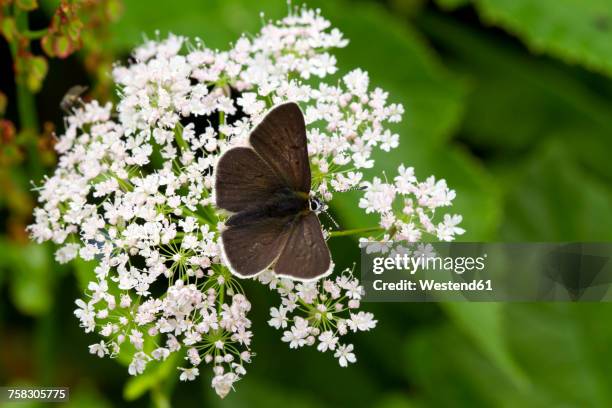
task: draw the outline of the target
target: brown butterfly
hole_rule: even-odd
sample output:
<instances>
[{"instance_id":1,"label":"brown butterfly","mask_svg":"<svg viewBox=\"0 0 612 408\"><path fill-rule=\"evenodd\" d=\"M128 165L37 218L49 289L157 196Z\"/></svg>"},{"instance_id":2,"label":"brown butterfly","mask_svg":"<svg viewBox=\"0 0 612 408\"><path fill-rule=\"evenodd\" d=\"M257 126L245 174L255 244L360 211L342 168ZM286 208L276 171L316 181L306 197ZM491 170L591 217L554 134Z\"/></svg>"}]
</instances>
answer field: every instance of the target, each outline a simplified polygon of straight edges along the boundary
<instances>
[{"instance_id":1,"label":"brown butterfly","mask_svg":"<svg viewBox=\"0 0 612 408\"><path fill-rule=\"evenodd\" d=\"M232 273L242 277L253 276L271 267L277 275L299 280L312 280L331 273L331 258L317 214L322 208L321 202L311 194L311 173L309 164L304 116L296 103L285 103L272 109L250 135L248 147L233 147L223 154L217 163L215 185L216 203L218 207L233 213L226 222L226 228L221 233L223 255Z\"/></svg>"}]
</instances>

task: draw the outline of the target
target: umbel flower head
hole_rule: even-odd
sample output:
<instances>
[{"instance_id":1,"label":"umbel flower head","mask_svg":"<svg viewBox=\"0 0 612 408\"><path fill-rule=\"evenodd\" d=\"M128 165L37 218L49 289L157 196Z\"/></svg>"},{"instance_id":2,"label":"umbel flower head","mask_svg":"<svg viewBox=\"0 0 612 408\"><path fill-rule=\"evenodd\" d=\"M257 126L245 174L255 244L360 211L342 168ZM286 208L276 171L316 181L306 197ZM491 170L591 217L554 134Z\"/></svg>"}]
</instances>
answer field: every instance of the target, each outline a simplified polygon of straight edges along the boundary
<instances>
[{"instance_id":1,"label":"umbel flower head","mask_svg":"<svg viewBox=\"0 0 612 408\"><path fill-rule=\"evenodd\" d=\"M231 274L220 256L219 231L226 217L214 207L213 179L216 161L226 149L246 143L250 131L273 106L290 100L299 104L305 116L314 192L328 202L335 191L360 186L365 190L356 206L380 215L380 235L369 237L369 241L396 239L415 241L428 237L448 241L464 231L458 227L461 216L445 214L441 222L435 220L436 208L450 206L455 195L442 180L417 181L412 168L401 166L393 182L363 179L362 170L376 166L371 154L377 149L388 151L398 146L399 136L388 129L388 123L401 121L402 105L387 102L388 92L370 86L368 74L359 68L345 74L340 81L326 82L325 78L337 71L332 49L347 46L347 39L316 11L301 8L279 21L265 25L254 38L241 37L228 51L209 50L199 38L190 42L180 36L148 41L134 51L128 65L116 65L112 75L120 92L117 106L92 102L77 107L66 119L66 129L56 146L60 161L55 171L39 189L39 205L29 232L38 242L52 241L60 247L54 255L61 264L78 257L95 264L94 273L74 312L85 332L97 332L102 338L90 346L90 352L100 357L128 357L130 375L141 375L148 366L177 354L179 380L193 381L205 365L212 369L212 388L224 398L244 374L252 358L250 304L239 280ZM356 361L354 346L343 339L354 332L371 330L377 322L371 313L359 311L363 288L350 271L338 271L317 282L294 282L267 271L256 278L280 296L280 305L271 309L269 324L282 332L282 339L291 349L314 345L319 351L333 355L343 367Z\"/></svg>"}]
</instances>

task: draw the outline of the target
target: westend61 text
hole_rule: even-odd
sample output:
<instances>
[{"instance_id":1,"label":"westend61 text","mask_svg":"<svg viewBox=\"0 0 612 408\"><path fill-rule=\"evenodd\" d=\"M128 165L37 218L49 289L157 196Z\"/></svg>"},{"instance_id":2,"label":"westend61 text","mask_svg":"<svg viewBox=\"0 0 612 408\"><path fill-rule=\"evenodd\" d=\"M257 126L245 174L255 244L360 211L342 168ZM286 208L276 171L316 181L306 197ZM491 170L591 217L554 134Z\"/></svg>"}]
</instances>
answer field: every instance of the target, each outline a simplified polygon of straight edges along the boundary
<instances>
[{"instance_id":1,"label":"westend61 text","mask_svg":"<svg viewBox=\"0 0 612 408\"><path fill-rule=\"evenodd\" d=\"M491 280L474 280L467 282L455 282L451 281L443 282L439 282L429 279L428 280L422 279L415 282L409 280L404 279L394 282L385 282L381 280L376 280L372 282L372 287L378 291L464 291L492 291L493 289Z\"/></svg>"}]
</instances>

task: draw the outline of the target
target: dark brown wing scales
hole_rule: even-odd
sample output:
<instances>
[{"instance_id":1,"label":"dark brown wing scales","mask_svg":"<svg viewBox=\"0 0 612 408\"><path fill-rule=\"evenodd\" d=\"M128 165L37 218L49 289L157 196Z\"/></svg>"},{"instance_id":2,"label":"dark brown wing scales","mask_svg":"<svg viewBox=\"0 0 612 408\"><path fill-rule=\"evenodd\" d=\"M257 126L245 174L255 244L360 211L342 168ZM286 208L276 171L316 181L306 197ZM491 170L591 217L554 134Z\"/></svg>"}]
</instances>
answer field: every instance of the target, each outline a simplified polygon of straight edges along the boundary
<instances>
[{"instance_id":1,"label":"dark brown wing scales","mask_svg":"<svg viewBox=\"0 0 612 408\"><path fill-rule=\"evenodd\" d=\"M244 224L232 226L222 232L221 236L225 257L231 268L233 273L243 277L252 276L271 266L284 247L290 232L293 217L280 217L278 218L266 218Z\"/></svg>"},{"instance_id":2,"label":"dark brown wing scales","mask_svg":"<svg viewBox=\"0 0 612 408\"><path fill-rule=\"evenodd\" d=\"M253 149L246 147L237 147L229 150L221 157L216 167L215 190L217 206L228 211L239 212L258 204L264 204L277 191L285 186L285 182L257 155Z\"/></svg>"},{"instance_id":3,"label":"dark brown wing scales","mask_svg":"<svg viewBox=\"0 0 612 408\"><path fill-rule=\"evenodd\" d=\"M275 274L286 276L304 280L308 280L320 277L328 273L330 268L331 258L329 250L323 236L321 225L316 214L312 212L309 212L305 215L300 216L291 230L286 243L274 267Z\"/></svg>"},{"instance_id":4,"label":"dark brown wing scales","mask_svg":"<svg viewBox=\"0 0 612 408\"><path fill-rule=\"evenodd\" d=\"M275 172L280 177L284 179L288 186L297 191L309 193L311 185L311 175L308 157L306 133L304 117L298 105L292 102L280 105L271 110L259 125L252 132L249 140L254 149Z\"/></svg>"}]
</instances>

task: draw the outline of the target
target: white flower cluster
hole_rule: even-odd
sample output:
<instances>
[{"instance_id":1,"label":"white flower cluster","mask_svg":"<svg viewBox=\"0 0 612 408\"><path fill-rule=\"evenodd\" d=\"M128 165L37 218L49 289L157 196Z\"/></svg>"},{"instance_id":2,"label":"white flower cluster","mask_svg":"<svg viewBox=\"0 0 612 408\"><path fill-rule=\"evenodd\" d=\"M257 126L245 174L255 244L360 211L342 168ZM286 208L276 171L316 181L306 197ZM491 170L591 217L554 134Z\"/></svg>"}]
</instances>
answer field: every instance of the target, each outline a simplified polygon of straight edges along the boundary
<instances>
[{"instance_id":1,"label":"white flower cluster","mask_svg":"<svg viewBox=\"0 0 612 408\"><path fill-rule=\"evenodd\" d=\"M453 241L456 235L462 235L465 231L457 225L463 220L460 215L454 215L444 214L443 220L435 223L434 218L438 208L451 206L456 195L455 191L448 188L445 180L435 180L434 176L430 176L423 182L418 182L414 174L414 168L400 165L397 175L394 179L394 183L383 182L380 178L374 178L372 182L363 181L362 185L365 189L364 196L360 199L359 207L364 209L366 213L380 213L379 225L382 232L379 237L362 238L362 242L384 241L401 241L416 242L425 239L425 234L443 241Z\"/></svg>"},{"instance_id":2,"label":"white flower cluster","mask_svg":"<svg viewBox=\"0 0 612 408\"><path fill-rule=\"evenodd\" d=\"M382 214L384 227L402 236L416 238L405 230L411 219L390 216L394 196L412 195L420 207L405 202L406 209L416 213L424 230L450 239L457 232L458 217L443 221L446 229L425 223L435 207L449 205L454 195L442 182L415 183L405 170L395 185L363 182L361 169L373 166L372 152L376 149L387 151L398 146L399 137L386 128L387 123L400 121L403 110L402 105L387 103L387 93L378 88L369 89L368 74L355 69L333 85L321 80L336 71L335 59L328 50L348 44L345 38L314 10L300 9L280 21L266 25L255 38L241 37L229 51L210 50L199 39L189 44L185 38L171 35L168 39L151 41L136 49L129 64L115 67L113 75L121 96L117 107L91 102L78 107L66 119L66 129L56 146L60 158L56 171L40 186L39 205L29 232L38 242L52 241L60 246L55 258L64 264L77 256L96 265L94 272L75 313L86 332L98 332L104 340L89 347L99 357L124 355L130 358L129 374L141 374L151 362L167 360L171 355L183 356L187 367L179 367L181 381L196 379L201 362L213 366L212 388L223 398L246 372L244 364L251 359L250 305L238 280L226 268L220 256L218 231L224 220L213 205L214 166L222 152L233 146L245 143L251 129L262 119L268 109L287 100L297 102L305 113L314 191L330 201L333 192L364 184L368 188L359 206ZM370 330L376 323L371 314L357 311L362 290L357 280L345 274L316 283L294 283L265 275L284 300L271 324L287 329L283 338L292 348L315 343L320 351L332 350L343 366L356 360L352 345L339 344L339 337L350 331ZM304 317L289 318L289 313L307 312Z\"/></svg>"},{"instance_id":3,"label":"white flower cluster","mask_svg":"<svg viewBox=\"0 0 612 408\"><path fill-rule=\"evenodd\" d=\"M271 318L268 322L270 326L283 331L282 341L289 343L290 349L316 345L317 349L322 352L331 351L338 360L341 367L345 367L350 363L356 362L356 357L353 351L353 345L340 343L340 338L350 332L367 331L374 328L377 323L373 314L357 310L360 306L360 301L364 293L364 289L348 270L332 279L328 278L315 282L304 282L296 283L291 280L277 277L272 273L264 273L259 276L259 280L277 292L281 298L281 304L278 308L274 307L270 310Z\"/></svg>"}]
</instances>

